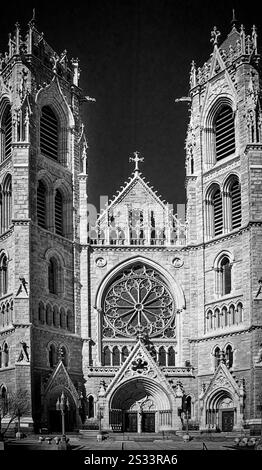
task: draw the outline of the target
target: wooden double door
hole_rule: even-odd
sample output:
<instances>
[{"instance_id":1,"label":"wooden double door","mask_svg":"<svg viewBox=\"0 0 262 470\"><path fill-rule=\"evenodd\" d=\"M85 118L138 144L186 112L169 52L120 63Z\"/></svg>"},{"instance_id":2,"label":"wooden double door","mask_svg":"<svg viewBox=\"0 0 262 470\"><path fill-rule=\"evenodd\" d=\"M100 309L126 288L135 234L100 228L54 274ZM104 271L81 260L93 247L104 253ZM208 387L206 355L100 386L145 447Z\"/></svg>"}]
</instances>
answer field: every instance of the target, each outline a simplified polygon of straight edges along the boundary
<instances>
[{"instance_id":1,"label":"wooden double door","mask_svg":"<svg viewBox=\"0 0 262 470\"><path fill-rule=\"evenodd\" d=\"M138 413L136 412L127 412L125 413L124 422L124 431L127 432L132 432L137 433L138 431ZM155 412L143 412L142 415L141 428L141 432L146 432L150 433L155 432Z\"/></svg>"},{"instance_id":2,"label":"wooden double door","mask_svg":"<svg viewBox=\"0 0 262 470\"><path fill-rule=\"evenodd\" d=\"M225 432L229 432L233 431L234 421L234 411L228 410L224 410L226 411L222 411L222 431Z\"/></svg>"}]
</instances>

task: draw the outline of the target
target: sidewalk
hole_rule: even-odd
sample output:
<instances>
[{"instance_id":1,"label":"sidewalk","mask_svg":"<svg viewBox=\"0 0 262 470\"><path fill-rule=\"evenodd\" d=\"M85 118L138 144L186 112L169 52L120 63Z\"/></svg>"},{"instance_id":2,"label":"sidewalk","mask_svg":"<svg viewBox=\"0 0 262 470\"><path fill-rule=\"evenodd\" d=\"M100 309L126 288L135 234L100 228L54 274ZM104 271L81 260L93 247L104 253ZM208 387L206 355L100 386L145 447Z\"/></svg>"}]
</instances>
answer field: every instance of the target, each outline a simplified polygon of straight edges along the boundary
<instances>
[{"instance_id":1,"label":"sidewalk","mask_svg":"<svg viewBox=\"0 0 262 470\"><path fill-rule=\"evenodd\" d=\"M101 442L97 442L96 439L89 439L78 437L71 437L70 439L71 449L77 451L94 450L119 450L117 451L126 450L130 451L133 450L179 450L183 451L188 450L203 450L204 446L206 450L235 450L234 440L227 440L221 441L214 438L211 440L196 440L194 439L186 443L181 439L177 438L174 440L157 440L148 442L144 441L115 441L108 439ZM37 437L30 437L19 440L11 439L6 442L6 450L10 450L15 449L16 451L25 450L57 450L57 447L55 443L51 441L51 445L46 442L40 443Z\"/></svg>"}]
</instances>

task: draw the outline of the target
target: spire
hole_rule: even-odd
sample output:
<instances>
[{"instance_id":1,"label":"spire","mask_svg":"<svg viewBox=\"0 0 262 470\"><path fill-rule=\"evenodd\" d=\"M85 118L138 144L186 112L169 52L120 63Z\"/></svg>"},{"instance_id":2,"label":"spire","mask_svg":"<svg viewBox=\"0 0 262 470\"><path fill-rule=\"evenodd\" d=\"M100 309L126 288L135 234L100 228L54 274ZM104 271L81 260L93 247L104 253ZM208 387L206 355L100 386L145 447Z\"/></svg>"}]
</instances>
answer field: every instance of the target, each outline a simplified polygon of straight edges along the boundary
<instances>
[{"instance_id":1,"label":"spire","mask_svg":"<svg viewBox=\"0 0 262 470\"><path fill-rule=\"evenodd\" d=\"M139 173L139 166L138 168L139 162L143 162L144 161L144 157L139 157L140 153L137 151L136 151L133 153L134 157L130 157L129 160L131 162L135 162L135 167L134 171L136 175L137 174Z\"/></svg>"}]
</instances>

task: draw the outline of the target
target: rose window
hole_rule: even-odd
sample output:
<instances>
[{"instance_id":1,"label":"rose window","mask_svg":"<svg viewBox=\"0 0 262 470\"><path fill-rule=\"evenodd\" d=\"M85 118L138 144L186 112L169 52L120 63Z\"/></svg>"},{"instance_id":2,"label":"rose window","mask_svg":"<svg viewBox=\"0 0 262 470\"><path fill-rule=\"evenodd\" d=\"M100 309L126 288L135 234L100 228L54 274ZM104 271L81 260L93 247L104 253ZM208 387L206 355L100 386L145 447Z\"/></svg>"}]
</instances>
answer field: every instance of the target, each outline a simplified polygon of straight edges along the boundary
<instances>
[{"instance_id":1,"label":"rose window","mask_svg":"<svg viewBox=\"0 0 262 470\"><path fill-rule=\"evenodd\" d=\"M174 335L174 301L167 287L158 274L154 270L142 265L136 265L122 273L112 284L106 294L104 300L104 310L103 333L103 337L126 336L130 337L142 332L152 336L160 335L169 337Z\"/></svg>"}]
</instances>

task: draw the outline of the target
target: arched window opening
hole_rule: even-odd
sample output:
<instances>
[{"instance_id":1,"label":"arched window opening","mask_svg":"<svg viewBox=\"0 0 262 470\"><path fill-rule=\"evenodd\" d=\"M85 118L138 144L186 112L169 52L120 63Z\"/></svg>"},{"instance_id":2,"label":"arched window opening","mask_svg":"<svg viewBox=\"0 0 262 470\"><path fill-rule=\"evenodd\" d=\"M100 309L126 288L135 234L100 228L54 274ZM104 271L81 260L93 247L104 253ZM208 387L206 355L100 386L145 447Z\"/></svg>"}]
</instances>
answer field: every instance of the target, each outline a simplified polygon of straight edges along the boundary
<instances>
[{"instance_id":1,"label":"arched window opening","mask_svg":"<svg viewBox=\"0 0 262 470\"><path fill-rule=\"evenodd\" d=\"M59 355L60 359L63 363L66 368L68 365L68 360L66 348L63 346L61 346L59 350Z\"/></svg>"},{"instance_id":2,"label":"arched window opening","mask_svg":"<svg viewBox=\"0 0 262 470\"><path fill-rule=\"evenodd\" d=\"M40 301L38 308L38 319L41 324L44 324L45 322L45 308L43 303L41 302Z\"/></svg>"},{"instance_id":3,"label":"arched window opening","mask_svg":"<svg viewBox=\"0 0 262 470\"><path fill-rule=\"evenodd\" d=\"M243 321L243 306L241 302L239 304L238 302L237 309L237 319L238 323L244 322Z\"/></svg>"},{"instance_id":4,"label":"arched window opening","mask_svg":"<svg viewBox=\"0 0 262 470\"><path fill-rule=\"evenodd\" d=\"M63 307L61 307L60 312L60 327L64 329L66 328L66 315L65 311Z\"/></svg>"},{"instance_id":5,"label":"arched window opening","mask_svg":"<svg viewBox=\"0 0 262 470\"><path fill-rule=\"evenodd\" d=\"M160 347L159 350L159 366L166 366L166 352L164 348L165 347Z\"/></svg>"},{"instance_id":6,"label":"arched window opening","mask_svg":"<svg viewBox=\"0 0 262 470\"><path fill-rule=\"evenodd\" d=\"M0 194L0 206L1 214L0 212L1 233L3 233L8 230L8 229L12 222L12 180L11 175L8 175L5 180Z\"/></svg>"},{"instance_id":7,"label":"arched window opening","mask_svg":"<svg viewBox=\"0 0 262 470\"><path fill-rule=\"evenodd\" d=\"M58 121L56 116L51 107L47 106L43 106L40 121L40 149L42 154L50 158L57 160L58 158L58 133L59 135L58 128Z\"/></svg>"},{"instance_id":8,"label":"arched window opening","mask_svg":"<svg viewBox=\"0 0 262 470\"><path fill-rule=\"evenodd\" d=\"M117 346L116 345L113 349L113 366L119 366L120 364L120 352Z\"/></svg>"},{"instance_id":9,"label":"arched window opening","mask_svg":"<svg viewBox=\"0 0 262 470\"><path fill-rule=\"evenodd\" d=\"M54 344L51 344L49 348L49 363L50 367L54 367L56 365L57 361L57 359L56 348Z\"/></svg>"},{"instance_id":10,"label":"arched window opening","mask_svg":"<svg viewBox=\"0 0 262 470\"><path fill-rule=\"evenodd\" d=\"M222 199L221 190L218 188L217 189L213 194L212 202L213 204L213 226L214 236L216 236L222 234L223 228L223 220Z\"/></svg>"},{"instance_id":11,"label":"arched window opening","mask_svg":"<svg viewBox=\"0 0 262 470\"><path fill-rule=\"evenodd\" d=\"M236 322L236 314L235 307L232 303L229 308L229 326L232 325L234 325Z\"/></svg>"},{"instance_id":12,"label":"arched window opening","mask_svg":"<svg viewBox=\"0 0 262 470\"><path fill-rule=\"evenodd\" d=\"M125 362L125 361L127 358L129 354L128 349L125 345L122 349L121 357L122 363Z\"/></svg>"},{"instance_id":13,"label":"arched window opening","mask_svg":"<svg viewBox=\"0 0 262 470\"><path fill-rule=\"evenodd\" d=\"M175 351L173 347L169 347L168 352L168 366L175 366Z\"/></svg>"},{"instance_id":14,"label":"arched window opening","mask_svg":"<svg viewBox=\"0 0 262 470\"><path fill-rule=\"evenodd\" d=\"M38 183L37 194L37 221L39 226L43 228L46 228L46 218L47 214L46 205L46 187L44 183L40 180Z\"/></svg>"},{"instance_id":15,"label":"arched window opening","mask_svg":"<svg viewBox=\"0 0 262 470\"><path fill-rule=\"evenodd\" d=\"M2 366L2 349L0 345L0 369Z\"/></svg>"},{"instance_id":16,"label":"arched window opening","mask_svg":"<svg viewBox=\"0 0 262 470\"><path fill-rule=\"evenodd\" d=\"M7 391L5 386L2 386L0 394L1 406L1 417L5 416L7 414L8 410L8 406ZM1 368L1 364L0 366Z\"/></svg>"},{"instance_id":17,"label":"arched window opening","mask_svg":"<svg viewBox=\"0 0 262 470\"><path fill-rule=\"evenodd\" d=\"M109 348L109 347L106 346L103 351L103 365L106 366L111 366L111 352Z\"/></svg>"},{"instance_id":18,"label":"arched window opening","mask_svg":"<svg viewBox=\"0 0 262 470\"><path fill-rule=\"evenodd\" d=\"M53 257L51 258L50 258L48 266L48 284L49 292L53 294L57 294L58 292L58 265L57 260Z\"/></svg>"},{"instance_id":19,"label":"arched window opening","mask_svg":"<svg viewBox=\"0 0 262 470\"><path fill-rule=\"evenodd\" d=\"M52 325L52 316L53 318L52 312L52 308L50 304L47 304L46 309L46 324L50 326Z\"/></svg>"},{"instance_id":20,"label":"arched window opening","mask_svg":"<svg viewBox=\"0 0 262 470\"><path fill-rule=\"evenodd\" d=\"M214 352L215 366L215 370L218 366L220 361L220 349L221 348L217 347Z\"/></svg>"},{"instance_id":21,"label":"arched window opening","mask_svg":"<svg viewBox=\"0 0 262 470\"><path fill-rule=\"evenodd\" d=\"M235 130L234 117L233 112L231 107L225 104L220 110L217 115L215 121L215 128L214 126L215 134L216 156L216 160L218 161L228 156L233 154L235 151Z\"/></svg>"},{"instance_id":22,"label":"arched window opening","mask_svg":"<svg viewBox=\"0 0 262 470\"><path fill-rule=\"evenodd\" d=\"M219 317L220 312L218 308L216 308L213 315L213 329L216 329L218 327Z\"/></svg>"},{"instance_id":23,"label":"arched window opening","mask_svg":"<svg viewBox=\"0 0 262 470\"><path fill-rule=\"evenodd\" d=\"M242 220L241 211L241 191L240 184L238 180L239 179L235 179L231 186L230 190L231 206L231 229L235 229L241 226L241 218Z\"/></svg>"},{"instance_id":24,"label":"arched window opening","mask_svg":"<svg viewBox=\"0 0 262 470\"><path fill-rule=\"evenodd\" d=\"M12 120L11 109L10 105L8 105L4 113L2 121L2 157L1 159L2 161L6 159L10 156L11 156L12 146Z\"/></svg>"},{"instance_id":25,"label":"arched window opening","mask_svg":"<svg viewBox=\"0 0 262 470\"><path fill-rule=\"evenodd\" d=\"M63 197L61 191L57 190L56 189L55 198L55 232L59 235L63 236L64 235L63 224Z\"/></svg>"},{"instance_id":26,"label":"arched window opening","mask_svg":"<svg viewBox=\"0 0 262 470\"><path fill-rule=\"evenodd\" d=\"M229 344L226 349L225 354L226 364L228 368L231 368L233 365L233 351L231 346Z\"/></svg>"},{"instance_id":27,"label":"arched window opening","mask_svg":"<svg viewBox=\"0 0 262 470\"><path fill-rule=\"evenodd\" d=\"M1 297L7 294L8 290L8 265L7 256L4 254L3 254L0 259L0 297Z\"/></svg>"},{"instance_id":28,"label":"arched window opening","mask_svg":"<svg viewBox=\"0 0 262 470\"><path fill-rule=\"evenodd\" d=\"M231 275L232 265L228 257L224 256L221 261L220 263L221 275L221 294L224 295L230 294L231 290Z\"/></svg>"},{"instance_id":29,"label":"arched window opening","mask_svg":"<svg viewBox=\"0 0 262 470\"><path fill-rule=\"evenodd\" d=\"M4 367L8 367L9 363L9 348L7 343L5 343L3 347L3 351L2 356L3 365Z\"/></svg>"},{"instance_id":30,"label":"arched window opening","mask_svg":"<svg viewBox=\"0 0 262 470\"><path fill-rule=\"evenodd\" d=\"M88 398L88 418L93 418L94 416L94 398L91 394Z\"/></svg>"}]
</instances>

